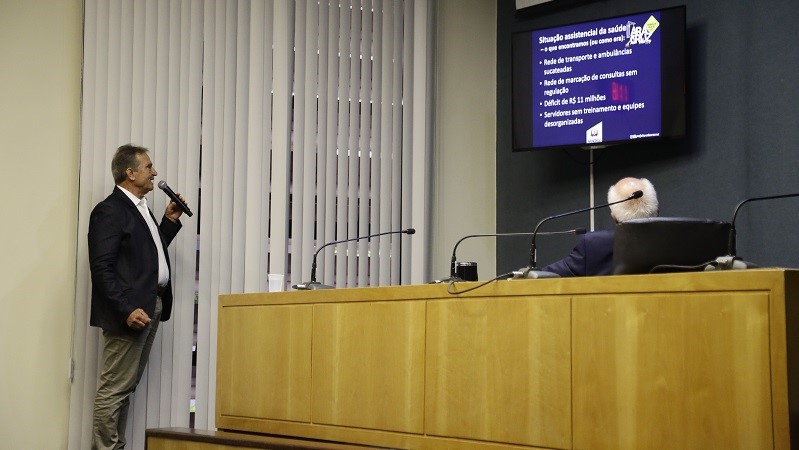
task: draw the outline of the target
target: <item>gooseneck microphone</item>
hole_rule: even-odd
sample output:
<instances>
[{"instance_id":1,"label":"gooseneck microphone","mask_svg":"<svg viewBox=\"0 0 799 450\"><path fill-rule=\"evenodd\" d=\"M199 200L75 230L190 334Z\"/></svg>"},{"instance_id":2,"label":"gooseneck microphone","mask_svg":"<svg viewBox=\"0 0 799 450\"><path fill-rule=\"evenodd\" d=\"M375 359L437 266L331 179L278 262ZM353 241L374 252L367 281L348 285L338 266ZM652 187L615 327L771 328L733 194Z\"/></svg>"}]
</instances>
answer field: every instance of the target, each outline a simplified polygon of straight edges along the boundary
<instances>
[{"instance_id":1,"label":"gooseneck microphone","mask_svg":"<svg viewBox=\"0 0 799 450\"><path fill-rule=\"evenodd\" d=\"M459 245L465 240L476 237L495 237L518 236L532 236L533 233L529 232L516 232L512 233L475 234L468 235L463 237L457 241L453 249L451 261L450 274L449 278L433 281L433 283L438 283L455 282L464 281L456 273L456 252ZM539 235L552 235L569 234L578 235L585 234L587 230L584 228L575 228L577 229L539 233Z\"/></svg>"},{"instance_id":2,"label":"gooseneck microphone","mask_svg":"<svg viewBox=\"0 0 799 450\"><path fill-rule=\"evenodd\" d=\"M736 245L736 233L735 222L741 206L749 202L784 198L795 197L799 196L799 193L793 193L791 194L785 194L769 196L757 197L749 198L742 201L736 206L731 223L731 225L728 242L728 255L735 258L737 250Z\"/></svg>"},{"instance_id":3,"label":"gooseneck microphone","mask_svg":"<svg viewBox=\"0 0 799 450\"><path fill-rule=\"evenodd\" d=\"M292 288L298 290L308 290L333 289L333 286L326 285L316 281L317 257L320 252L325 248L332 245L364 239L368 239L384 235L393 234L406 234L411 235L416 233L415 228L409 228L404 230L383 232L374 234L329 242L319 247L316 251L313 256L311 271L311 277L310 281L293 285Z\"/></svg>"},{"instance_id":4,"label":"gooseneck microphone","mask_svg":"<svg viewBox=\"0 0 799 450\"><path fill-rule=\"evenodd\" d=\"M704 269L707 270L719 270L740 269L756 267L754 264L748 263L740 260L737 256L737 234L735 226L735 222L740 209L744 204L755 201L768 200L795 197L799 196L799 193L786 194L748 198L738 203L735 208L728 237L728 246L727 244L728 254L725 256L721 256Z\"/></svg>"},{"instance_id":5,"label":"gooseneck microphone","mask_svg":"<svg viewBox=\"0 0 799 450\"><path fill-rule=\"evenodd\" d=\"M193 214L185 202L181 200L173 190L167 185L166 181L162 180L157 183L159 188L165 192L172 201L176 203L179 208L186 214L187 214L190 218Z\"/></svg>"},{"instance_id":6,"label":"gooseneck microphone","mask_svg":"<svg viewBox=\"0 0 799 450\"><path fill-rule=\"evenodd\" d=\"M554 273L539 271L537 269L537 257L536 238L541 225L550 220L577 214L589 211L607 207L617 204L640 198L643 196L643 191L637 190L628 197L624 199L595 206L546 217L538 223L534 230L531 242L530 258L528 267L522 269L514 274L514 278L541 278L558 277Z\"/></svg>"}]
</instances>

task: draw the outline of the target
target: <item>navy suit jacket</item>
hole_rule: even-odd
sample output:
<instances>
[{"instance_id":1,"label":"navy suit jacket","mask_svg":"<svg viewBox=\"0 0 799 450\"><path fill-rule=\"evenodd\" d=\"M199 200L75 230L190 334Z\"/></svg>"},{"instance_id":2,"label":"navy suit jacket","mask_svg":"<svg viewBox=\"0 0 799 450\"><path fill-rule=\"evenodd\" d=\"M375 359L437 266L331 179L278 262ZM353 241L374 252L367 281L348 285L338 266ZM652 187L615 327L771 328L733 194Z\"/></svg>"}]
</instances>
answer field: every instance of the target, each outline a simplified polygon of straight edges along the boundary
<instances>
[{"instance_id":1,"label":"navy suit jacket","mask_svg":"<svg viewBox=\"0 0 799 450\"><path fill-rule=\"evenodd\" d=\"M148 226L138 209L124 192L115 187L112 193L95 207L90 216L88 237L89 259L92 283L91 312L90 325L102 327L106 331L116 333L136 333L125 324L128 317L136 308L141 308L150 316L154 316L158 286L158 260L157 249ZM166 259L169 265L168 246L182 226L180 222L174 223L164 216L159 226L159 232ZM169 320L173 299L170 279L161 296L163 310L160 321Z\"/></svg>"},{"instance_id":2,"label":"navy suit jacket","mask_svg":"<svg viewBox=\"0 0 799 450\"><path fill-rule=\"evenodd\" d=\"M582 235L578 243L570 254L561 260L542 268L541 270L555 273L563 277L606 275L611 275L614 240L614 230L601 230Z\"/></svg>"}]
</instances>

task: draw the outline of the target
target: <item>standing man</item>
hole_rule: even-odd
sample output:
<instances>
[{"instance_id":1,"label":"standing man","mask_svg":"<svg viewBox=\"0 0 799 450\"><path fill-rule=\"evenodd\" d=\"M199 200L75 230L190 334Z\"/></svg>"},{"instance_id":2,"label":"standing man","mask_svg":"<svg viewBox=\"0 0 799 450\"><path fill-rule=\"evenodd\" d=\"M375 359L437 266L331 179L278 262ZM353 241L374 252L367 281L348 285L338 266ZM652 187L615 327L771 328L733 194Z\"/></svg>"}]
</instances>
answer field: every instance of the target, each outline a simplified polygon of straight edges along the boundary
<instances>
[{"instance_id":1,"label":"standing man","mask_svg":"<svg viewBox=\"0 0 799 450\"><path fill-rule=\"evenodd\" d=\"M175 202L169 202L159 226L147 205L145 195L153 190L153 179L158 174L151 161L147 149L129 144L118 148L112 160L111 169L116 186L107 198L95 206L90 216L88 242L92 289L90 325L103 328L103 367L94 406L93 435L92 449L121 449L126 445L124 434L130 398L144 371L159 322L169 320L173 301L167 248L182 226L179 220L182 212Z\"/></svg>"},{"instance_id":2,"label":"standing man","mask_svg":"<svg viewBox=\"0 0 799 450\"><path fill-rule=\"evenodd\" d=\"M583 235L571 253L566 257L540 270L555 273L563 277L606 275L611 274L614 242L614 230L600 230ZM643 192L642 197L610 206L612 219L617 223L633 219L654 217L658 215L659 205L655 189L651 182L644 178L624 178L611 186L608 192L608 203L623 200L639 190Z\"/></svg>"}]
</instances>

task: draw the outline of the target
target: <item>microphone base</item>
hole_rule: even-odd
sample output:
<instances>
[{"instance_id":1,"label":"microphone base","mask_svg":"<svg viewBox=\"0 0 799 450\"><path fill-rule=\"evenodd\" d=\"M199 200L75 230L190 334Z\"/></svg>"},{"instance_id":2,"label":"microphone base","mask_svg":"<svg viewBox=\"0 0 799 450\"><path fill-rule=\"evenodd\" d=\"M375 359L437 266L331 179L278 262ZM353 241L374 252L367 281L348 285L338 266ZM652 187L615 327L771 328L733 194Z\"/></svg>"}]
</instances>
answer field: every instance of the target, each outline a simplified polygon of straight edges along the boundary
<instances>
[{"instance_id":1,"label":"microphone base","mask_svg":"<svg viewBox=\"0 0 799 450\"><path fill-rule=\"evenodd\" d=\"M310 281L305 283L300 283L292 286L293 289L298 290L312 290L331 289L335 288L332 286L326 285L316 281Z\"/></svg>"},{"instance_id":2,"label":"microphone base","mask_svg":"<svg viewBox=\"0 0 799 450\"><path fill-rule=\"evenodd\" d=\"M510 279L527 279L550 278L558 278L561 276L555 273L546 271L542 271L527 267L513 272L513 277Z\"/></svg>"},{"instance_id":3,"label":"microphone base","mask_svg":"<svg viewBox=\"0 0 799 450\"><path fill-rule=\"evenodd\" d=\"M758 268L759 266L749 262L744 261L736 257L728 255L726 256L720 256L705 266L704 271L727 270L739 270L753 268Z\"/></svg>"},{"instance_id":4,"label":"microphone base","mask_svg":"<svg viewBox=\"0 0 799 450\"><path fill-rule=\"evenodd\" d=\"M453 276L455 277L450 277L438 280L434 280L429 283L430 284L437 284L455 282L462 282L465 280L457 276Z\"/></svg>"}]
</instances>

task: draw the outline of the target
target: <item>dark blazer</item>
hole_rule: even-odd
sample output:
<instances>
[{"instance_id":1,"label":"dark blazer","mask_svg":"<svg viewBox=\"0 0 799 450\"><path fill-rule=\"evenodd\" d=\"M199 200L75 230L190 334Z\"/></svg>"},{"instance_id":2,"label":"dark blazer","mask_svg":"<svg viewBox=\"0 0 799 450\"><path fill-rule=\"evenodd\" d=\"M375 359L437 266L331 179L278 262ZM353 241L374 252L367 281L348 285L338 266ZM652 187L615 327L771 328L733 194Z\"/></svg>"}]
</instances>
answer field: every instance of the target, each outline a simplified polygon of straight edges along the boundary
<instances>
[{"instance_id":1,"label":"dark blazer","mask_svg":"<svg viewBox=\"0 0 799 450\"><path fill-rule=\"evenodd\" d=\"M581 236L577 244L569 255L561 260L547 266L540 270L556 273L563 277L606 275L611 275L614 240L614 231L609 230L594 231Z\"/></svg>"},{"instance_id":2,"label":"dark blazer","mask_svg":"<svg viewBox=\"0 0 799 450\"><path fill-rule=\"evenodd\" d=\"M105 331L117 333L123 332L136 333L125 324L128 317L136 308L141 308L150 316L154 315L158 285L158 254L148 226L136 206L124 192L115 187L112 193L104 200L96 205L91 214L89 223L88 242L92 289L90 325L102 327ZM159 226L161 241L169 265L168 246L182 226L180 222L174 223L164 216ZM170 280L162 293L162 321L169 320L173 299Z\"/></svg>"}]
</instances>

